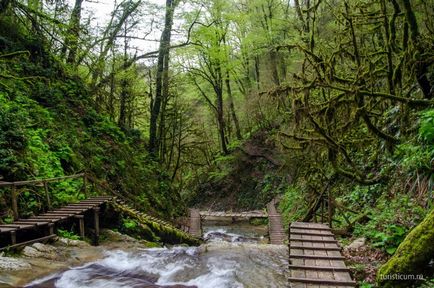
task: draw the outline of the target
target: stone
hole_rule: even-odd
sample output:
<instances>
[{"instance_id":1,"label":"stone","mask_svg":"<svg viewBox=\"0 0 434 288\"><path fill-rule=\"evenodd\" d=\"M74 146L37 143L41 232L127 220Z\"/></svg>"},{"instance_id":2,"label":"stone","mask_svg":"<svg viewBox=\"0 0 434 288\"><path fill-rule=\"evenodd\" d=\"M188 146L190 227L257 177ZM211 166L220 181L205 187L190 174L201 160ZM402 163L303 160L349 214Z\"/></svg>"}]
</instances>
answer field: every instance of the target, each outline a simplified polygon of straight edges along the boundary
<instances>
[{"instance_id":1,"label":"stone","mask_svg":"<svg viewBox=\"0 0 434 288\"><path fill-rule=\"evenodd\" d=\"M138 242L138 240L134 238L124 234L108 229L104 229L101 231L101 235L103 235L107 237L109 241L124 242Z\"/></svg>"},{"instance_id":2,"label":"stone","mask_svg":"<svg viewBox=\"0 0 434 288\"><path fill-rule=\"evenodd\" d=\"M87 242L79 240L74 240L66 238L60 237L56 243L63 246L83 247L91 246Z\"/></svg>"},{"instance_id":3,"label":"stone","mask_svg":"<svg viewBox=\"0 0 434 288\"><path fill-rule=\"evenodd\" d=\"M31 265L24 260L10 257L0 257L0 270L6 270L13 271L20 270L31 269Z\"/></svg>"},{"instance_id":4,"label":"stone","mask_svg":"<svg viewBox=\"0 0 434 288\"><path fill-rule=\"evenodd\" d=\"M363 237L355 239L352 243L345 247L345 250L357 250L364 246L365 246L366 242L366 238Z\"/></svg>"},{"instance_id":5,"label":"stone","mask_svg":"<svg viewBox=\"0 0 434 288\"><path fill-rule=\"evenodd\" d=\"M54 247L50 245L46 245L41 243L34 243L32 246L32 247L41 252L46 253L56 253L57 251L58 250Z\"/></svg>"},{"instance_id":6,"label":"stone","mask_svg":"<svg viewBox=\"0 0 434 288\"><path fill-rule=\"evenodd\" d=\"M36 243L31 246L27 246L23 249L22 254L23 256L31 258L43 258L53 260L57 258L57 251L54 247L40 243ZM35 244L39 244L40 245L35 245Z\"/></svg>"},{"instance_id":7,"label":"stone","mask_svg":"<svg viewBox=\"0 0 434 288\"><path fill-rule=\"evenodd\" d=\"M44 255L44 253L30 246L25 246L22 252L22 254L23 256L31 258L36 258L43 257Z\"/></svg>"}]
</instances>

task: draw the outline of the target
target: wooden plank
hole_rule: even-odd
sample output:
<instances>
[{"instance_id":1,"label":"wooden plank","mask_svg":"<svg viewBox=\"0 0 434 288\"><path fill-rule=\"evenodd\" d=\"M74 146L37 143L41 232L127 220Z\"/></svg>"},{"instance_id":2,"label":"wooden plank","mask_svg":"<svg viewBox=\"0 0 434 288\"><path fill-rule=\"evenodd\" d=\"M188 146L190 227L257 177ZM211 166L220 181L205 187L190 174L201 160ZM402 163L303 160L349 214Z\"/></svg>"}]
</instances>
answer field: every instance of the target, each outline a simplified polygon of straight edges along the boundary
<instances>
[{"instance_id":1,"label":"wooden plank","mask_svg":"<svg viewBox=\"0 0 434 288\"><path fill-rule=\"evenodd\" d=\"M41 184L44 182L42 181L51 182L67 179L69 179L80 178L84 176L84 173L79 173L81 174L69 175L71 176L66 176L51 178L42 179L32 180L21 181L11 182L2 182L0 183L0 187L3 186L14 186L12 185L19 186L35 184Z\"/></svg>"},{"instance_id":2,"label":"wooden plank","mask_svg":"<svg viewBox=\"0 0 434 288\"><path fill-rule=\"evenodd\" d=\"M33 217L28 219L33 219L37 220L44 219L55 221L64 220L68 218L68 216L56 215L48 215L46 216L41 215L37 216L31 216Z\"/></svg>"},{"instance_id":3,"label":"wooden plank","mask_svg":"<svg viewBox=\"0 0 434 288\"><path fill-rule=\"evenodd\" d=\"M69 213L53 212L47 212L49 213L45 213L40 216L62 216L71 217L75 215L70 213Z\"/></svg>"},{"instance_id":4,"label":"wooden plank","mask_svg":"<svg viewBox=\"0 0 434 288\"><path fill-rule=\"evenodd\" d=\"M33 223L46 222L47 224L54 221L51 221L53 220L41 218L39 219L30 218L26 219L20 219L17 221L24 222L35 222Z\"/></svg>"},{"instance_id":5,"label":"wooden plank","mask_svg":"<svg viewBox=\"0 0 434 288\"><path fill-rule=\"evenodd\" d=\"M38 242L40 242L45 241L56 237L58 236L54 234L54 235L45 236L40 238L30 240L30 241L23 242L15 244L0 248L0 251L8 249L19 248L17 247L25 246Z\"/></svg>"},{"instance_id":6,"label":"wooden plank","mask_svg":"<svg viewBox=\"0 0 434 288\"><path fill-rule=\"evenodd\" d=\"M13 224L26 225L35 225L39 226L46 225L49 223L45 221L31 221L25 220L21 220L19 221L14 221Z\"/></svg>"},{"instance_id":7,"label":"wooden plank","mask_svg":"<svg viewBox=\"0 0 434 288\"><path fill-rule=\"evenodd\" d=\"M198 209L190 209L190 234L192 234L194 236L199 237L202 235L201 228L201 220L200 213Z\"/></svg>"},{"instance_id":8,"label":"wooden plank","mask_svg":"<svg viewBox=\"0 0 434 288\"><path fill-rule=\"evenodd\" d=\"M70 204L67 206L64 207L84 207L88 208L89 207L91 209L97 206L100 206L97 204L87 204L89 203L85 204L76 203L74 204Z\"/></svg>"},{"instance_id":9,"label":"wooden plank","mask_svg":"<svg viewBox=\"0 0 434 288\"><path fill-rule=\"evenodd\" d=\"M0 229L3 228L9 228L26 229L33 228L37 225L32 225L26 224L28 225L22 224L15 224L17 225L11 224L2 224L0 225Z\"/></svg>"},{"instance_id":10,"label":"wooden plank","mask_svg":"<svg viewBox=\"0 0 434 288\"><path fill-rule=\"evenodd\" d=\"M349 272L350 270L349 268L345 267L324 266L316 266L298 265L288 265L289 269L296 269L311 270L334 271L345 272Z\"/></svg>"},{"instance_id":11,"label":"wooden plank","mask_svg":"<svg viewBox=\"0 0 434 288\"><path fill-rule=\"evenodd\" d=\"M336 260L343 260L346 258L342 256L338 256L320 255L314 255L296 254L292 254L291 252L290 257L290 258L294 258L309 259L319 259Z\"/></svg>"},{"instance_id":12,"label":"wooden plank","mask_svg":"<svg viewBox=\"0 0 434 288\"><path fill-rule=\"evenodd\" d=\"M11 198L12 204L11 202L12 207L13 215L14 220L18 219L19 217L18 205L17 196L16 186L14 184L11 189Z\"/></svg>"},{"instance_id":13,"label":"wooden plank","mask_svg":"<svg viewBox=\"0 0 434 288\"><path fill-rule=\"evenodd\" d=\"M307 231L301 231L303 230L297 231L293 231L293 229L291 229L290 233L294 235L302 235L319 236L325 236L334 237L334 234L330 233L319 233Z\"/></svg>"},{"instance_id":14,"label":"wooden plank","mask_svg":"<svg viewBox=\"0 0 434 288\"><path fill-rule=\"evenodd\" d=\"M304 242L321 243L336 243L337 245L338 241L329 239L331 240L323 239L325 240L319 239L314 239L296 238L292 237L289 239L291 242L296 241Z\"/></svg>"},{"instance_id":15,"label":"wooden plank","mask_svg":"<svg viewBox=\"0 0 434 288\"><path fill-rule=\"evenodd\" d=\"M90 208L68 208L64 207L66 208L62 208L54 210L53 212L71 212L78 213L87 212L85 211L90 210Z\"/></svg>"},{"instance_id":16,"label":"wooden plank","mask_svg":"<svg viewBox=\"0 0 434 288\"><path fill-rule=\"evenodd\" d=\"M12 231L16 231L18 229L16 228L6 228L6 227L4 228L0 227L0 233L7 233Z\"/></svg>"},{"instance_id":17,"label":"wooden plank","mask_svg":"<svg viewBox=\"0 0 434 288\"><path fill-rule=\"evenodd\" d=\"M307 278L295 277L290 277L287 279L291 282L298 282L311 284L326 285L344 286L348 286L355 287L357 282L353 281L343 281L328 279Z\"/></svg>"},{"instance_id":18,"label":"wooden plank","mask_svg":"<svg viewBox=\"0 0 434 288\"><path fill-rule=\"evenodd\" d=\"M301 245L290 245L290 248L293 249L297 248L298 249L315 250L324 250L337 251L341 251L341 248L337 247L309 247Z\"/></svg>"},{"instance_id":19,"label":"wooden plank","mask_svg":"<svg viewBox=\"0 0 434 288\"><path fill-rule=\"evenodd\" d=\"M307 227L297 226L299 225L295 226L291 225L291 229L301 229L305 230L320 231L330 231L332 230L328 227Z\"/></svg>"},{"instance_id":20,"label":"wooden plank","mask_svg":"<svg viewBox=\"0 0 434 288\"><path fill-rule=\"evenodd\" d=\"M293 222L289 227L290 237L290 242L288 246L290 250L290 263L289 268L291 272L289 279L291 287L304 287L300 284L304 284L306 288L319 287L353 287L357 284L352 279L350 273L344 262L345 257L342 257L341 250L332 232L326 224Z\"/></svg>"}]
</instances>

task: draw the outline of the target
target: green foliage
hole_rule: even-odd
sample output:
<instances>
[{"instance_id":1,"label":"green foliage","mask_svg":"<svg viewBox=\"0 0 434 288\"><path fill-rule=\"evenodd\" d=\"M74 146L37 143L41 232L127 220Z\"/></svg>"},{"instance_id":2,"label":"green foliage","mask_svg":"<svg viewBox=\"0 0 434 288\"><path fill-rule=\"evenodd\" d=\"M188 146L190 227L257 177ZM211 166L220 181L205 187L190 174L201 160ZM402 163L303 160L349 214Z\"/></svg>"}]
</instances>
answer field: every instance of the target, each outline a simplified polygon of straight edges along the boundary
<instances>
[{"instance_id":1,"label":"green foliage","mask_svg":"<svg viewBox=\"0 0 434 288\"><path fill-rule=\"evenodd\" d=\"M407 196L402 196L399 198L391 200L383 198L379 199L375 206L370 207L357 208L370 213L370 220L365 224L356 224L354 230L354 235L357 237L363 236L368 238L371 242L373 246L381 249L389 254L393 254L406 235L409 230L416 223L422 219L427 212L414 201L414 200Z\"/></svg>"},{"instance_id":2,"label":"green foliage","mask_svg":"<svg viewBox=\"0 0 434 288\"><path fill-rule=\"evenodd\" d=\"M419 131L419 143L410 142L399 145L395 155L399 159L403 168L410 172L413 170L419 170L423 172L432 172L432 166L434 159L434 111L433 109L427 110L421 113Z\"/></svg>"},{"instance_id":3,"label":"green foliage","mask_svg":"<svg viewBox=\"0 0 434 288\"><path fill-rule=\"evenodd\" d=\"M24 52L5 59L0 57L0 69L6 77L0 79L0 175L6 181L12 181L62 176L84 172L92 174L97 178L104 179L113 187L131 201L145 209L153 210L158 214L173 215L181 205L171 190L170 179L148 155L143 137L140 133L121 129L105 115L96 111L93 104L92 97L81 79L63 69L61 64L55 61L42 47L37 53L40 57L33 55L31 49L41 46L41 38L37 41L29 40L27 35L23 35L18 25L8 34L1 32L4 41L8 43L7 47L0 45L0 55L22 49ZM57 183L50 183L49 187L53 205L58 206L81 199L83 195L79 193L82 186L81 180L70 180ZM29 215L41 212L45 204L43 188L39 187L20 188L19 206L22 215ZM3 188L4 203L8 201L8 190ZM4 24L0 14L0 28Z\"/></svg>"},{"instance_id":4,"label":"green foliage","mask_svg":"<svg viewBox=\"0 0 434 288\"><path fill-rule=\"evenodd\" d=\"M430 143L434 143L434 109L429 110L425 111L421 114L421 121L419 130L419 134L422 140L429 144Z\"/></svg>"},{"instance_id":5,"label":"green foliage","mask_svg":"<svg viewBox=\"0 0 434 288\"><path fill-rule=\"evenodd\" d=\"M221 181L231 173L233 166L234 156L232 155L218 155L215 159L214 169L208 173L209 180L217 182Z\"/></svg>"},{"instance_id":6,"label":"green foliage","mask_svg":"<svg viewBox=\"0 0 434 288\"><path fill-rule=\"evenodd\" d=\"M360 283L359 284L359 288L373 288L374 286L375 285L366 282L362 282Z\"/></svg>"},{"instance_id":7,"label":"green foliage","mask_svg":"<svg viewBox=\"0 0 434 288\"><path fill-rule=\"evenodd\" d=\"M80 236L77 235L72 232L68 231L69 230L58 229L57 232L57 234L61 237L73 240L80 240Z\"/></svg>"},{"instance_id":8,"label":"green foliage","mask_svg":"<svg viewBox=\"0 0 434 288\"><path fill-rule=\"evenodd\" d=\"M387 232L372 231L368 233L369 237L373 240L373 247L384 249L388 254L393 255L400 243L404 240L406 233L406 228L398 225L391 225L387 227Z\"/></svg>"},{"instance_id":9,"label":"green foliage","mask_svg":"<svg viewBox=\"0 0 434 288\"><path fill-rule=\"evenodd\" d=\"M283 216L285 223L288 223L294 221L299 221L307 211L307 205L304 205L303 195L300 188L292 185L287 188L279 204L279 209Z\"/></svg>"},{"instance_id":10,"label":"green foliage","mask_svg":"<svg viewBox=\"0 0 434 288\"><path fill-rule=\"evenodd\" d=\"M122 224L125 229L130 230L134 230L136 229L138 225L136 221L131 219L125 218L123 220L123 224Z\"/></svg>"}]
</instances>

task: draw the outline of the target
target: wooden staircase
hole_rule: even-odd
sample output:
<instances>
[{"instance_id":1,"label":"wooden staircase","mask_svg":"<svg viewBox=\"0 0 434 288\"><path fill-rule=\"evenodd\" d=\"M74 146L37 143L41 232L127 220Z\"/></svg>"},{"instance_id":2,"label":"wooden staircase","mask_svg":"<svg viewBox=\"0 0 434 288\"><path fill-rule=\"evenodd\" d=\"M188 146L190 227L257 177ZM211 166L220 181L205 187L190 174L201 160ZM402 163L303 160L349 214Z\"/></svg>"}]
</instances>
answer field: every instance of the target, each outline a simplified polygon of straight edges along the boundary
<instances>
[{"instance_id":1,"label":"wooden staircase","mask_svg":"<svg viewBox=\"0 0 434 288\"><path fill-rule=\"evenodd\" d=\"M289 228L289 239L290 263L289 267L290 271L289 284L293 288L330 287L356 287L356 282L352 280L349 270L346 266L340 248L336 239L330 228L325 224L301 222L292 222Z\"/></svg>"}]
</instances>

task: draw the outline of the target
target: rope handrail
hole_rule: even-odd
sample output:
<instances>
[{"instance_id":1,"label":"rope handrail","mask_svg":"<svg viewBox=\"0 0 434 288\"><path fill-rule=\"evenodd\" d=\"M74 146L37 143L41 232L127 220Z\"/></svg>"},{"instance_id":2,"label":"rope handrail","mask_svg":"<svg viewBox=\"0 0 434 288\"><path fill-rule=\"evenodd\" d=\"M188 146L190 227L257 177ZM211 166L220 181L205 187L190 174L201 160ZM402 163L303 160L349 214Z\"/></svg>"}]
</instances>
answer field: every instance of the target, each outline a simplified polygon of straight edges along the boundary
<instances>
[{"instance_id":1,"label":"rope handrail","mask_svg":"<svg viewBox=\"0 0 434 288\"><path fill-rule=\"evenodd\" d=\"M42 184L45 182L54 182L63 180L68 179L75 179L84 177L87 175L84 173L81 173L77 174L67 176L64 176L49 178L30 180L20 181L8 182L4 181L0 182L0 187L20 186L36 184Z\"/></svg>"}]
</instances>

